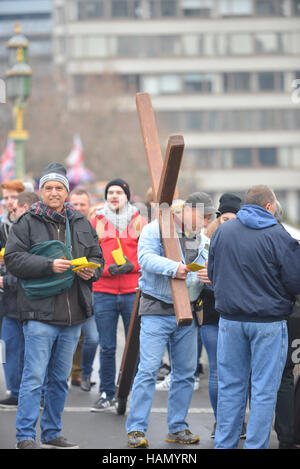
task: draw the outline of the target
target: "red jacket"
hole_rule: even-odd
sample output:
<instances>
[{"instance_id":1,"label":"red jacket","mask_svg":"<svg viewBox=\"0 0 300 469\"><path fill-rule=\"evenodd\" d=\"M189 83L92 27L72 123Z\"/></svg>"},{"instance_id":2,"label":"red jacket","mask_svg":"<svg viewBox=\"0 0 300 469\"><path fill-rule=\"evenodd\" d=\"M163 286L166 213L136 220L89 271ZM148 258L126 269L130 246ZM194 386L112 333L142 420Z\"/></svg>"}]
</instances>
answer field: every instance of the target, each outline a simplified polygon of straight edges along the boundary
<instances>
[{"instance_id":1,"label":"red jacket","mask_svg":"<svg viewBox=\"0 0 300 469\"><path fill-rule=\"evenodd\" d=\"M105 266L101 277L98 281L93 283L93 291L98 292L114 294L123 294L135 292L137 288L140 268L137 258L137 254L138 238L144 225L146 224L146 221L137 211L131 219L126 229L120 234L113 224L108 221L103 215L99 215L91 220L92 226L96 229L105 261ZM134 266L132 271L128 273L119 275L111 275L108 269L109 265L114 264L114 260L110 252L118 248L118 237L121 243L123 253Z\"/></svg>"}]
</instances>

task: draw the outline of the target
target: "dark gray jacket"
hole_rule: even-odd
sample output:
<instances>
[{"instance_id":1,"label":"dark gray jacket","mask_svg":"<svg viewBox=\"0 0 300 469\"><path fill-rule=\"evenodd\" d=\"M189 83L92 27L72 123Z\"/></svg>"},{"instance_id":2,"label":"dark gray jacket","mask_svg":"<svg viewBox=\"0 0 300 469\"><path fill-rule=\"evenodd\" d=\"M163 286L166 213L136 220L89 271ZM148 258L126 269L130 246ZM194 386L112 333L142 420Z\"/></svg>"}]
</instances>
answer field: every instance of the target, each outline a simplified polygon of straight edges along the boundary
<instances>
[{"instance_id":1,"label":"dark gray jacket","mask_svg":"<svg viewBox=\"0 0 300 469\"><path fill-rule=\"evenodd\" d=\"M59 295L36 300L32 300L27 297L19 281L17 301L21 321L31 319L59 325L71 325L81 323L93 314L91 286L93 282L99 279L104 267L104 260L96 231L85 217L75 210L69 220L71 233L73 258L85 257L90 261L101 264L101 268L96 269L92 280L84 281L76 274L72 287ZM28 252L34 244L55 239L65 241L65 224L59 225L40 215L30 212L25 212L12 227L9 234L5 250L5 264L10 273L21 279L38 278L53 273L52 268L53 260L42 256L33 255Z\"/></svg>"},{"instance_id":2,"label":"dark gray jacket","mask_svg":"<svg viewBox=\"0 0 300 469\"><path fill-rule=\"evenodd\" d=\"M2 315L14 319L19 319L19 315L17 309L17 291L18 279L14 276L7 272L5 265L2 268L3 284L4 290L2 294L1 292L2 298Z\"/></svg>"}]
</instances>

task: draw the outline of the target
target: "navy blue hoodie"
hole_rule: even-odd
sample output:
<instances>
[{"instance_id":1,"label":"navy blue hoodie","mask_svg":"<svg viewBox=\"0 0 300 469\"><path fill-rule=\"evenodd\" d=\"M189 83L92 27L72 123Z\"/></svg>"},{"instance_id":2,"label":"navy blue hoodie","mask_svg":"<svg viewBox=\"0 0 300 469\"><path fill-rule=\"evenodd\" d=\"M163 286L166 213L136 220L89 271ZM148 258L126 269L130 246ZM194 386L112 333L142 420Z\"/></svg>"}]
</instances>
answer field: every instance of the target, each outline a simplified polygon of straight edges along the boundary
<instances>
[{"instance_id":1,"label":"navy blue hoodie","mask_svg":"<svg viewBox=\"0 0 300 469\"><path fill-rule=\"evenodd\" d=\"M222 317L233 320L242 321L267 322L285 319L291 313L294 296L300 293L300 246L278 222L275 217L262 207L248 204L244 206L237 214L237 218L226 222L218 228L211 239L208 263L208 275L214 286L215 307Z\"/></svg>"}]
</instances>

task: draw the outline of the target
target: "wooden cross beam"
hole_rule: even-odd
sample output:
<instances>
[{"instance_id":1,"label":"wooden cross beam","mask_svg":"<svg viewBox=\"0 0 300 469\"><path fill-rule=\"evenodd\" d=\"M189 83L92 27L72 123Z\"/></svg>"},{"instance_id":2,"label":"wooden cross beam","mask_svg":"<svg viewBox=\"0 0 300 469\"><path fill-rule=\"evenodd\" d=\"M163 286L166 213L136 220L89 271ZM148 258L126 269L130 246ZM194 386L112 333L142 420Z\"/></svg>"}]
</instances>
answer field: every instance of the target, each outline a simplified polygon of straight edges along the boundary
<instances>
[{"instance_id":1,"label":"wooden cross beam","mask_svg":"<svg viewBox=\"0 0 300 469\"><path fill-rule=\"evenodd\" d=\"M182 136L178 135L169 137L165 158L163 163L155 118L149 93L137 93L136 98L137 109L139 118L150 175L154 199L160 206L159 215L159 221L164 251L167 258L177 261L181 261L181 255L179 243L174 223L171 207L175 192L184 148L184 141ZM174 308L178 326L187 326L191 324L193 319L188 292L185 280L173 278L170 278L170 284L172 293Z\"/></svg>"},{"instance_id":2,"label":"wooden cross beam","mask_svg":"<svg viewBox=\"0 0 300 469\"><path fill-rule=\"evenodd\" d=\"M152 105L149 94L138 94L136 98L138 111L150 174L154 200L160 204L159 221L165 255L169 258L177 261L181 261L179 244L171 211L171 206L176 190L176 186L184 148L184 142L182 136L171 136L169 139L164 162L163 163ZM128 331L117 383L115 395L117 399L117 413L123 415L126 410L127 400L133 380L138 359L139 347L139 337L140 323L138 314L140 294L139 289L137 291ZM185 326L190 325L192 321L192 313L186 284L184 280L176 279L170 279L175 313L178 326Z\"/></svg>"}]
</instances>

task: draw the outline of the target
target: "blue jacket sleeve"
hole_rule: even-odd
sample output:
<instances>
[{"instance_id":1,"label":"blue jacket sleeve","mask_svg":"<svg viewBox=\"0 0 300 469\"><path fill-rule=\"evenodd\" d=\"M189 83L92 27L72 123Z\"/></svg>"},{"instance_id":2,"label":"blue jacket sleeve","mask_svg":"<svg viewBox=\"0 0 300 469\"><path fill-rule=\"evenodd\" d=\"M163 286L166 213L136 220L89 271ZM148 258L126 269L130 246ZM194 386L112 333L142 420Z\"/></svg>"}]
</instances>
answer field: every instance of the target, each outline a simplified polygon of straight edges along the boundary
<instances>
[{"instance_id":1,"label":"blue jacket sleeve","mask_svg":"<svg viewBox=\"0 0 300 469\"><path fill-rule=\"evenodd\" d=\"M161 247L161 240L158 222L154 221L144 227L138 242L138 261L141 269L151 273L163 275L171 277L175 277L179 264L180 263L164 257Z\"/></svg>"},{"instance_id":2,"label":"blue jacket sleeve","mask_svg":"<svg viewBox=\"0 0 300 469\"><path fill-rule=\"evenodd\" d=\"M283 254L281 264L281 278L282 282L289 293L293 296L300 293L300 247L299 242L291 238L287 244L286 248Z\"/></svg>"}]
</instances>

